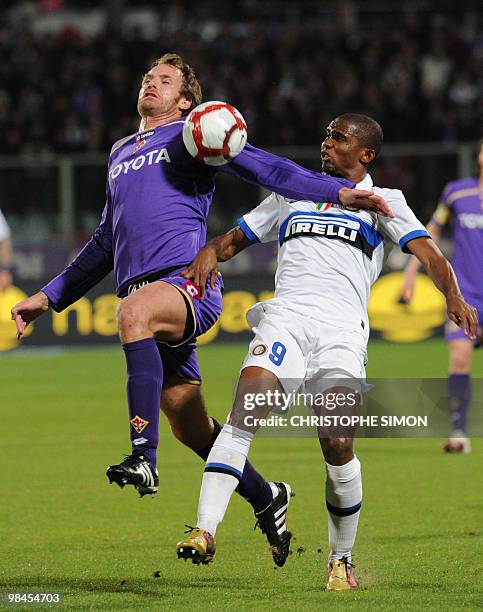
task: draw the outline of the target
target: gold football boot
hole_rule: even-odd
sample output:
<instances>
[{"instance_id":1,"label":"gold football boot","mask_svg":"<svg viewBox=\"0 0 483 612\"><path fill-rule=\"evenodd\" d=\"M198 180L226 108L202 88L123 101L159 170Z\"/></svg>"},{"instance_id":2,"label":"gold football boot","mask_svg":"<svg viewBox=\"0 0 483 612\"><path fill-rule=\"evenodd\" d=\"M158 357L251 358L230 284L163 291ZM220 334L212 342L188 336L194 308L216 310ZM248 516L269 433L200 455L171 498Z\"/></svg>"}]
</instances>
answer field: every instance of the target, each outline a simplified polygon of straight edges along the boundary
<instances>
[{"instance_id":1,"label":"gold football boot","mask_svg":"<svg viewBox=\"0 0 483 612\"><path fill-rule=\"evenodd\" d=\"M343 558L329 563L328 570L328 581L326 586L326 590L338 591L355 589L359 586L353 575L352 568L353 566L345 556Z\"/></svg>"},{"instance_id":2,"label":"gold football boot","mask_svg":"<svg viewBox=\"0 0 483 612\"><path fill-rule=\"evenodd\" d=\"M190 527L186 533L188 534L184 539L177 543L176 549L178 558L191 559L194 564L208 564L212 561L216 551L216 540L211 534L198 528L194 528Z\"/></svg>"}]
</instances>

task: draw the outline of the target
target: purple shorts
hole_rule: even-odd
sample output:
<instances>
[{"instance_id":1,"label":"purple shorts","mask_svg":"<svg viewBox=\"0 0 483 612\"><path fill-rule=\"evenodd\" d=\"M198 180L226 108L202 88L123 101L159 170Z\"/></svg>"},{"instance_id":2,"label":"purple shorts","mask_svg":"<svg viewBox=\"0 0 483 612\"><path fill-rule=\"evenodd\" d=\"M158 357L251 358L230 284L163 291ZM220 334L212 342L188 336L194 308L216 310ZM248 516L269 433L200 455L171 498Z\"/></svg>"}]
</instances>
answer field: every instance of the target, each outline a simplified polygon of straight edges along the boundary
<instances>
[{"instance_id":1,"label":"purple shorts","mask_svg":"<svg viewBox=\"0 0 483 612\"><path fill-rule=\"evenodd\" d=\"M471 342L477 343L478 337L481 334L483 326L483 297L479 296L476 296L462 290L463 295L468 304L472 305L477 311L479 326L476 340ZM447 341L459 339L465 339L470 341L468 337L464 334L464 330L451 321L447 320L445 327L445 337Z\"/></svg>"},{"instance_id":2,"label":"purple shorts","mask_svg":"<svg viewBox=\"0 0 483 612\"><path fill-rule=\"evenodd\" d=\"M164 370L164 380L166 381L173 376L183 379L194 384L198 384L202 381L196 351L196 338L210 329L220 316L222 308L222 299L223 283L221 275L218 276L213 290L208 282L203 300L199 299L199 288L192 281L180 276L172 276L156 278L151 278L147 281L139 281L128 288L128 295L149 282L162 281L174 285L184 296L189 314L188 319L188 329L186 338L175 345L160 341L156 342L162 359Z\"/></svg>"}]
</instances>

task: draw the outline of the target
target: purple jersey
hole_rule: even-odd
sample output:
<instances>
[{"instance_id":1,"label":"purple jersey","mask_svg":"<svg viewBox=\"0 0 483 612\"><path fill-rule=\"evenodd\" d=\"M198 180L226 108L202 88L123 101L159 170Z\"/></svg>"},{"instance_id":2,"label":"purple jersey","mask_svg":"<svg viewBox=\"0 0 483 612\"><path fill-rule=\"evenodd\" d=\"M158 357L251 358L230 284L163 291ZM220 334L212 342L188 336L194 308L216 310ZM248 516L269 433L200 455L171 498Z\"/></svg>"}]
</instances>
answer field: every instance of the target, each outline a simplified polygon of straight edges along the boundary
<instances>
[{"instance_id":1,"label":"purple jersey","mask_svg":"<svg viewBox=\"0 0 483 612\"><path fill-rule=\"evenodd\" d=\"M479 188L479 181L475 177L449 182L443 192L438 206L432 218L435 223L441 226L445 225L451 217L453 236L453 251L452 264L455 270L462 292L472 304L470 296L479 297L483 300L483 190Z\"/></svg>"},{"instance_id":2,"label":"purple jersey","mask_svg":"<svg viewBox=\"0 0 483 612\"><path fill-rule=\"evenodd\" d=\"M144 277L160 273L165 276L182 269L191 262L206 240L206 221L214 191L214 178L218 171L226 172L290 198L320 201L338 201L338 192L341 187L354 187L353 183L307 170L288 160L255 148L248 144L235 160L225 166L211 167L196 161L186 151L182 139L183 118L153 129L126 137L113 145L109 159L106 203L100 224L90 240L72 263L58 276L42 289L47 295L54 310L59 311L74 302L114 269L118 296L125 295L127 286Z\"/></svg>"}]
</instances>

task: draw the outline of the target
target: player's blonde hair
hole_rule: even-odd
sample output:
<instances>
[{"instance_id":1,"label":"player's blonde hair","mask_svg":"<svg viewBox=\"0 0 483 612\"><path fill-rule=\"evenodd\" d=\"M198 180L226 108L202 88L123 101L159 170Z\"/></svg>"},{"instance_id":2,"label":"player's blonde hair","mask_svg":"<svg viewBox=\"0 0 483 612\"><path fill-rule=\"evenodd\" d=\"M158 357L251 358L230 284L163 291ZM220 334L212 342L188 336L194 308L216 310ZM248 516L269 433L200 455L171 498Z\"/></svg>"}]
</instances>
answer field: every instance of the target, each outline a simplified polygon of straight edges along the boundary
<instances>
[{"instance_id":1,"label":"player's blonde hair","mask_svg":"<svg viewBox=\"0 0 483 612\"><path fill-rule=\"evenodd\" d=\"M161 64L168 64L180 70L183 76L183 84L180 92L187 100L191 101L191 108L183 112L184 115L189 113L191 109L199 105L202 100L202 93L200 84L192 67L184 61L182 57L174 53L166 53L152 63L151 68L153 68Z\"/></svg>"}]
</instances>

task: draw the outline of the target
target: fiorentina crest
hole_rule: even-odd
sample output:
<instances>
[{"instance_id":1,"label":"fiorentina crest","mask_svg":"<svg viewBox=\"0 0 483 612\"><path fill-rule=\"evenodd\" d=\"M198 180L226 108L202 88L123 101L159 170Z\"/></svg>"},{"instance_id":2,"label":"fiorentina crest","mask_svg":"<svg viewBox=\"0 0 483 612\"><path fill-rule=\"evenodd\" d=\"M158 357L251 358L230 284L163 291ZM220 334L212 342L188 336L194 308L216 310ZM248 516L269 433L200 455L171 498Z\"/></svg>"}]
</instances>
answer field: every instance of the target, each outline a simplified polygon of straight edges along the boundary
<instances>
[{"instance_id":1,"label":"fiorentina crest","mask_svg":"<svg viewBox=\"0 0 483 612\"><path fill-rule=\"evenodd\" d=\"M138 416L135 416L130 422L134 429L138 434L142 433L149 423L149 421L145 420Z\"/></svg>"},{"instance_id":2,"label":"fiorentina crest","mask_svg":"<svg viewBox=\"0 0 483 612\"><path fill-rule=\"evenodd\" d=\"M146 139L143 139L139 141L134 148L134 152L136 152L143 147L146 143L147 142Z\"/></svg>"}]
</instances>

